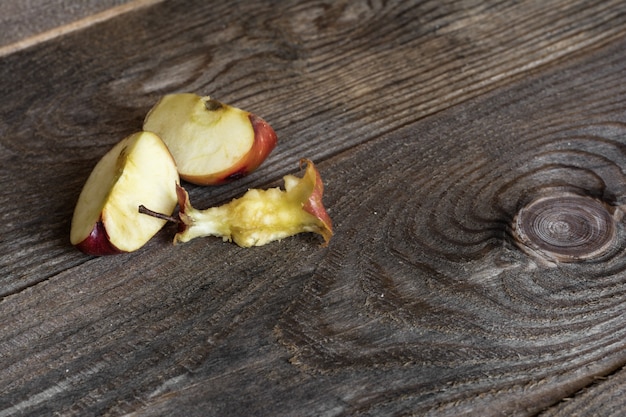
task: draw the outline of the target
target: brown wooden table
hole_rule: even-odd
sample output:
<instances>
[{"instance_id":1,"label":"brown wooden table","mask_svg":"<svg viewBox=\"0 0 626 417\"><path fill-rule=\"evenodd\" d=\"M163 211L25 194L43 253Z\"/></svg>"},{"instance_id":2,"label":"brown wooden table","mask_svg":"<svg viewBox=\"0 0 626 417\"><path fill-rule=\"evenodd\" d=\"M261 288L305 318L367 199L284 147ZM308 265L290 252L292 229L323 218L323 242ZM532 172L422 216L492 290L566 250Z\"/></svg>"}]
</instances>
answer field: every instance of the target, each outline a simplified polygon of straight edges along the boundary
<instances>
[{"instance_id":1,"label":"brown wooden table","mask_svg":"<svg viewBox=\"0 0 626 417\"><path fill-rule=\"evenodd\" d=\"M490 1L144 1L85 2L76 14L76 2L4 2L0 51L0 416L64 416L117 415L148 416L592 416L620 415L626 408L626 236L623 215L626 198L626 3L620 0ZM324 200L336 230L328 248L321 248L319 236L305 234L248 250L212 237L172 246L175 225L167 226L141 250L130 254L99 258L83 255L69 244L70 220L79 192L97 160L120 139L140 129L143 116L161 95L174 92L197 92L258 113L276 129L280 144L257 172L233 184L211 188L186 185L196 206L220 205L250 188L278 186L283 175L298 172L298 159L309 158L316 162L326 186Z\"/></svg>"}]
</instances>

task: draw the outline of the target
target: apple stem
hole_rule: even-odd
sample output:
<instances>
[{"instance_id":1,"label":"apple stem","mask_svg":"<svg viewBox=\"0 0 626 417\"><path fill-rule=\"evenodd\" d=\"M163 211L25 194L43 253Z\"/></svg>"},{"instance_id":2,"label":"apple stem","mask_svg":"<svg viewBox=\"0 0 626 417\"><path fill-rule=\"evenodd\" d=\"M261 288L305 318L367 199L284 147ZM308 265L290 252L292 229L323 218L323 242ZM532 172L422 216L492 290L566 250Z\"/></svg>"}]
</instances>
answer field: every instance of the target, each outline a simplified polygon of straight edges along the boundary
<instances>
[{"instance_id":1,"label":"apple stem","mask_svg":"<svg viewBox=\"0 0 626 417\"><path fill-rule=\"evenodd\" d=\"M157 212L154 211L147 208L143 205L140 205L138 208L139 213L149 215L153 217L168 221L175 223L180 223L180 219L176 217L167 215Z\"/></svg>"}]
</instances>

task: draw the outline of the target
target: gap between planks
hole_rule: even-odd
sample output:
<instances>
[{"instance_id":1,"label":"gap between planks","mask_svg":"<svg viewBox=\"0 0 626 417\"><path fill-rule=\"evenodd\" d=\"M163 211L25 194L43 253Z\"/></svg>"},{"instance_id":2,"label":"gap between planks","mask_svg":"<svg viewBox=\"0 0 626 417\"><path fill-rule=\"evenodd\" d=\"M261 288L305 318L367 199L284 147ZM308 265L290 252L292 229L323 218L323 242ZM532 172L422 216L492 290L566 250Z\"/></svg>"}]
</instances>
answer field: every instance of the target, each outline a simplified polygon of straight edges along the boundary
<instances>
[{"instance_id":1,"label":"gap between planks","mask_svg":"<svg viewBox=\"0 0 626 417\"><path fill-rule=\"evenodd\" d=\"M105 10L69 23L43 32L4 46L0 47L0 58L49 40L77 31L98 23L105 21L123 14L137 10L163 2L165 0L133 0L128 3Z\"/></svg>"}]
</instances>

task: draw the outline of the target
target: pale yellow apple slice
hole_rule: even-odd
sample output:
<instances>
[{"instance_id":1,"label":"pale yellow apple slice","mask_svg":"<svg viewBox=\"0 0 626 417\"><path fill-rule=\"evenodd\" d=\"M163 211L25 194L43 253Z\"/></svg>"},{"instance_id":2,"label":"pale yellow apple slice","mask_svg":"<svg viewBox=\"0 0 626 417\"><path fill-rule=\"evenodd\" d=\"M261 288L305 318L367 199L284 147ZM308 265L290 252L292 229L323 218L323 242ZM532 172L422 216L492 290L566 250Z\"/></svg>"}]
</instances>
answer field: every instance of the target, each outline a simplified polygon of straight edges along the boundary
<instances>
[{"instance_id":1,"label":"pale yellow apple slice","mask_svg":"<svg viewBox=\"0 0 626 417\"><path fill-rule=\"evenodd\" d=\"M173 213L177 202L176 186L179 182L176 164L167 147L158 136L150 132L139 132L126 137L101 158L86 181L78 200L73 216L70 235L71 243L83 252L94 255L103 255L134 251L140 248L162 228L167 221L139 214L138 207L142 205L154 207L164 213Z\"/></svg>"},{"instance_id":2,"label":"pale yellow apple slice","mask_svg":"<svg viewBox=\"0 0 626 417\"><path fill-rule=\"evenodd\" d=\"M259 117L251 113L204 96L188 93L166 95L151 109L144 120L143 129L155 133L162 138L170 150L177 164L180 176L184 180L201 185L212 185L224 183L244 176L255 170L267 157L277 144L277 135L269 124Z\"/></svg>"}]
</instances>

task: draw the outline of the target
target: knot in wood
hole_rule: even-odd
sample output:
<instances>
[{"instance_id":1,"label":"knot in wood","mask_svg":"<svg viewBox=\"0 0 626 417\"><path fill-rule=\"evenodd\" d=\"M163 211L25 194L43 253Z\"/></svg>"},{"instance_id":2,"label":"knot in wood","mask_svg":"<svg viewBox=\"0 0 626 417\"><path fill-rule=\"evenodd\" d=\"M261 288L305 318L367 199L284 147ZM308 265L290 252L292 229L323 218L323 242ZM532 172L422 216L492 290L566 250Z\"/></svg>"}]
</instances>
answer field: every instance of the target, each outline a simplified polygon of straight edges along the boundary
<instances>
[{"instance_id":1,"label":"knot in wood","mask_svg":"<svg viewBox=\"0 0 626 417\"><path fill-rule=\"evenodd\" d=\"M616 228L614 218L605 204L598 200L590 197L568 194L542 197L535 200L520 210L515 218L513 226L518 245L524 250L552 262L574 262L594 259L603 256L612 248L616 238Z\"/></svg>"}]
</instances>

